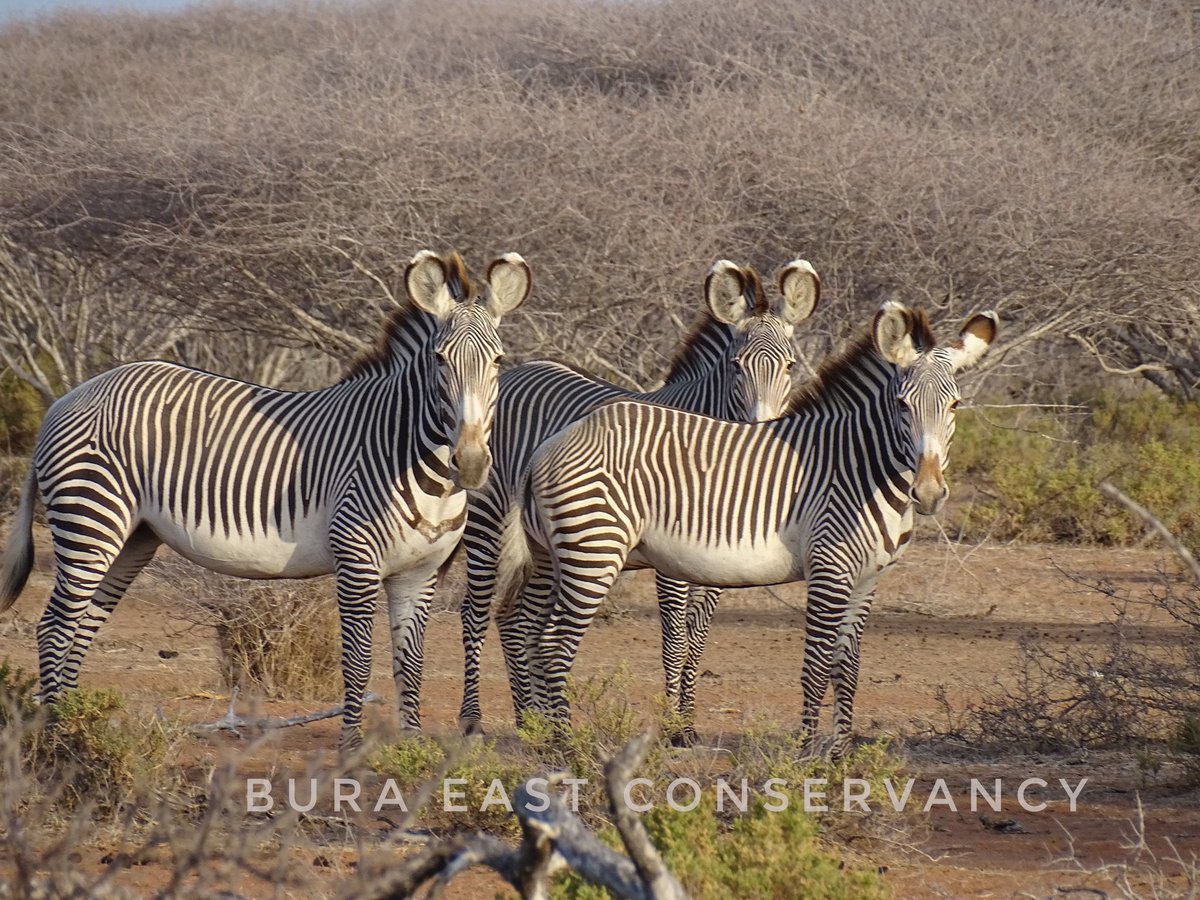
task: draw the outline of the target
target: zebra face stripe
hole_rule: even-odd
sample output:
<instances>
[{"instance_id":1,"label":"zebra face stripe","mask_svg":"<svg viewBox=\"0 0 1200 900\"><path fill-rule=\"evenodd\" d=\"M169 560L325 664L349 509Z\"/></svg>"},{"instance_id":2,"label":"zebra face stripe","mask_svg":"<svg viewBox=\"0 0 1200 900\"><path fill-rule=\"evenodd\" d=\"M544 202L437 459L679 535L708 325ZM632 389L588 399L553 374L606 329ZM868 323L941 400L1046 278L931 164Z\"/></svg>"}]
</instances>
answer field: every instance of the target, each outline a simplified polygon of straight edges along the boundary
<instances>
[{"instance_id":1,"label":"zebra face stripe","mask_svg":"<svg viewBox=\"0 0 1200 900\"><path fill-rule=\"evenodd\" d=\"M464 489L479 489L487 480L492 462L489 444L498 393L499 362L503 354L503 348L493 317L482 306L471 304L457 308L443 325L435 345L438 372L446 405L444 418L449 423L455 484Z\"/></svg>"},{"instance_id":2,"label":"zebra face stripe","mask_svg":"<svg viewBox=\"0 0 1200 900\"><path fill-rule=\"evenodd\" d=\"M793 329L773 313L754 317L739 329L730 354L731 394L734 400L736 418L748 422L773 420L784 414L793 388L792 371L797 357L792 342Z\"/></svg>"},{"instance_id":3,"label":"zebra face stripe","mask_svg":"<svg viewBox=\"0 0 1200 900\"><path fill-rule=\"evenodd\" d=\"M898 398L910 429L914 457L915 475L910 492L916 511L923 515L934 515L941 509L950 494L944 475L948 462L948 453L955 429L955 412L962 398L954 374L954 366L947 348L939 348L925 354L902 373Z\"/></svg>"}]
</instances>

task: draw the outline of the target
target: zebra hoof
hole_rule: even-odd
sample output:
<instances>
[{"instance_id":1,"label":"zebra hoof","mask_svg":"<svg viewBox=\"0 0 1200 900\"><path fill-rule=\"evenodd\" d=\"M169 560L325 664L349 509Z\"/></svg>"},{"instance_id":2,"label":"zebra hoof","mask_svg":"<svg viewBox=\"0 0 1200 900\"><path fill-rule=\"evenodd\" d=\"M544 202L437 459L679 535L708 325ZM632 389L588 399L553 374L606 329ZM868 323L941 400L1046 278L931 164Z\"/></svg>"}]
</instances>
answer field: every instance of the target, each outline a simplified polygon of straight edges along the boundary
<instances>
[{"instance_id":1,"label":"zebra hoof","mask_svg":"<svg viewBox=\"0 0 1200 900\"><path fill-rule=\"evenodd\" d=\"M343 729L339 740L338 751L340 759L345 763L353 760L363 752L363 733L361 728L356 727L348 729Z\"/></svg>"},{"instance_id":2,"label":"zebra hoof","mask_svg":"<svg viewBox=\"0 0 1200 900\"><path fill-rule=\"evenodd\" d=\"M459 724L460 730L464 736L471 737L480 736L484 736L485 733L480 720L472 718L473 719L460 719Z\"/></svg>"},{"instance_id":3,"label":"zebra hoof","mask_svg":"<svg viewBox=\"0 0 1200 900\"><path fill-rule=\"evenodd\" d=\"M691 748L699 745L699 738L695 729L690 726L673 733L669 735L669 742L672 747L681 748Z\"/></svg>"},{"instance_id":4,"label":"zebra hoof","mask_svg":"<svg viewBox=\"0 0 1200 900\"><path fill-rule=\"evenodd\" d=\"M415 740L420 739L423 735L420 725L410 725L401 726L398 731L397 739L403 741Z\"/></svg>"}]
</instances>

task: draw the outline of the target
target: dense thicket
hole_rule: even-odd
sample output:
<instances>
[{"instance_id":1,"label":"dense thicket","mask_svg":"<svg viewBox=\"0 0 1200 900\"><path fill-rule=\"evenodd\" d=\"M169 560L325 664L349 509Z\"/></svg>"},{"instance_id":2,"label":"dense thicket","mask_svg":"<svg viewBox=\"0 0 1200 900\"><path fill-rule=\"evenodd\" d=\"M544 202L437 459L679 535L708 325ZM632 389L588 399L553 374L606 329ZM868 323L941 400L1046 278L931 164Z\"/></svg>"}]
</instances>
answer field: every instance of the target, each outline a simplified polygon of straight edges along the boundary
<instances>
[{"instance_id":1,"label":"dense thicket","mask_svg":"<svg viewBox=\"0 0 1200 900\"><path fill-rule=\"evenodd\" d=\"M719 256L771 268L799 254L812 260L825 280L824 304L805 348L814 357L864 321L882 292L926 303L946 321L977 307L999 307L1012 351L992 363L1026 381L1089 378L1097 369L1087 343L1111 366L1141 365L1165 387L1189 396L1200 365L1200 197L1200 69L1194 23L1184 5L1168 2L885 0L670 0L656 4L530 0L389 0L374 3L223 6L170 15L62 15L0 32L0 347L49 394L125 357L168 354L242 375L297 385L329 375L284 348L304 346L326 352L332 369L372 334L381 304L415 249L458 246L474 264L514 248L535 267L535 299L506 332L515 355L562 354L602 373L653 381L700 300L704 271ZM1066 351L1086 365L1054 366Z\"/></svg>"}]
</instances>

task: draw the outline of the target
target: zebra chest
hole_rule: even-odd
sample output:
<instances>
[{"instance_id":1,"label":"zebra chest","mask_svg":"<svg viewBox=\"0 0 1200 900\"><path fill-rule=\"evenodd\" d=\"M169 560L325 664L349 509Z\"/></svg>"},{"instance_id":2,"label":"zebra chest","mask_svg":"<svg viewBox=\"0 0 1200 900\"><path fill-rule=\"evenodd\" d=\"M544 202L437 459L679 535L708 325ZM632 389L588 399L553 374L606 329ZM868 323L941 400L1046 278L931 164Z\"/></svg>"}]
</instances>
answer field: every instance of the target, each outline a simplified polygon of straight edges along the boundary
<instances>
[{"instance_id":1,"label":"zebra chest","mask_svg":"<svg viewBox=\"0 0 1200 900\"><path fill-rule=\"evenodd\" d=\"M455 491L447 496L438 497L422 494L398 500L392 510L393 516L385 546L380 549L385 568L397 571L424 564L439 566L448 557L460 540L466 519L467 495L464 491Z\"/></svg>"}]
</instances>

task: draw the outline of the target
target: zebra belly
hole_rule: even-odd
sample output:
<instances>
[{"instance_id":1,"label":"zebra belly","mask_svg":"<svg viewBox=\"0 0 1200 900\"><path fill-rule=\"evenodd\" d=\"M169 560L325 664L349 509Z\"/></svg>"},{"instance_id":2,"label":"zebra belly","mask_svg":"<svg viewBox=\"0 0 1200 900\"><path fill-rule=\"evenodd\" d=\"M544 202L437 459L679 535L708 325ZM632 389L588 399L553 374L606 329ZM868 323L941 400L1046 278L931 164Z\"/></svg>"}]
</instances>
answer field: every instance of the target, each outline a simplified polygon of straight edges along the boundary
<instances>
[{"instance_id":1,"label":"zebra belly","mask_svg":"<svg viewBox=\"0 0 1200 900\"><path fill-rule=\"evenodd\" d=\"M252 578L301 578L327 574L333 572L333 558L328 539L328 524L324 517L298 522L294 532L283 533L273 528L264 533L245 535L233 531L227 536L223 529L213 532L204 527L189 527L166 514L143 510L142 520L166 544L182 556L206 568L223 574Z\"/></svg>"},{"instance_id":2,"label":"zebra belly","mask_svg":"<svg viewBox=\"0 0 1200 900\"><path fill-rule=\"evenodd\" d=\"M777 537L757 541L752 545L748 543L707 545L679 540L677 536L649 530L630 556L628 565L632 568L653 567L661 574L691 583L717 587L738 587L789 583L804 579L803 562Z\"/></svg>"}]
</instances>

